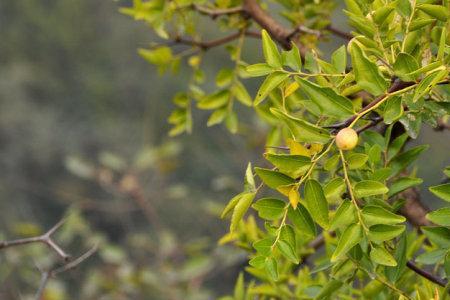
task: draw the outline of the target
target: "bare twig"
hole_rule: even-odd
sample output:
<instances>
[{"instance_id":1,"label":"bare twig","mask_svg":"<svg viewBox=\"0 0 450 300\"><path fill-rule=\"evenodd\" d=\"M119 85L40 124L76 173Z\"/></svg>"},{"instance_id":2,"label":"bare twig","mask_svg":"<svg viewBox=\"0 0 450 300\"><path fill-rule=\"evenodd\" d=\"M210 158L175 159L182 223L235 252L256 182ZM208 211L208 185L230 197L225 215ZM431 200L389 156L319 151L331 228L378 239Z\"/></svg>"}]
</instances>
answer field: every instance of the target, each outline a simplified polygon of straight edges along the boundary
<instances>
[{"instance_id":1,"label":"bare twig","mask_svg":"<svg viewBox=\"0 0 450 300\"><path fill-rule=\"evenodd\" d=\"M242 6L238 6L234 7L221 9L219 8L211 8L204 6L196 4L192 4L192 8L202 14L207 15L214 19L220 16L226 15L230 15L240 13L244 12Z\"/></svg>"},{"instance_id":2,"label":"bare twig","mask_svg":"<svg viewBox=\"0 0 450 300\"><path fill-rule=\"evenodd\" d=\"M429 280L430 281L443 287L445 287L447 283L447 281L432 274L420 268L411 261L408 261L406 265L408 265L406 266L417 274Z\"/></svg>"},{"instance_id":3,"label":"bare twig","mask_svg":"<svg viewBox=\"0 0 450 300\"><path fill-rule=\"evenodd\" d=\"M232 41L237 39L241 36L241 32L237 32L232 34L231 34L224 37L208 41L199 41L180 37L176 37L169 43L174 44L182 44L200 48L201 49L206 51L212 48L226 44ZM258 33L253 31L244 31L246 36L255 38L259 38L262 36Z\"/></svg>"},{"instance_id":4,"label":"bare twig","mask_svg":"<svg viewBox=\"0 0 450 300\"><path fill-rule=\"evenodd\" d=\"M63 265L52 269L48 271L42 272L40 284L37 291L35 295L35 300L44 300L43 296L47 285L50 279L55 277L59 274L73 269L75 268L91 256L97 251L98 245L94 245L93 247L80 256L74 260Z\"/></svg>"},{"instance_id":5,"label":"bare twig","mask_svg":"<svg viewBox=\"0 0 450 300\"><path fill-rule=\"evenodd\" d=\"M350 33L343 31L331 25L329 25L325 28L329 31L335 35L339 37L343 38L343 39L348 41L352 39L353 37Z\"/></svg>"},{"instance_id":6,"label":"bare twig","mask_svg":"<svg viewBox=\"0 0 450 300\"><path fill-rule=\"evenodd\" d=\"M70 259L70 255L65 252L52 238L53 233L62 226L65 220L62 219L45 233L42 235L35 237L26 238L0 242L0 249L8 248L10 247L23 245L33 243L43 243L55 251L62 259L66 261Z\"/></svg>"}]
</instances>

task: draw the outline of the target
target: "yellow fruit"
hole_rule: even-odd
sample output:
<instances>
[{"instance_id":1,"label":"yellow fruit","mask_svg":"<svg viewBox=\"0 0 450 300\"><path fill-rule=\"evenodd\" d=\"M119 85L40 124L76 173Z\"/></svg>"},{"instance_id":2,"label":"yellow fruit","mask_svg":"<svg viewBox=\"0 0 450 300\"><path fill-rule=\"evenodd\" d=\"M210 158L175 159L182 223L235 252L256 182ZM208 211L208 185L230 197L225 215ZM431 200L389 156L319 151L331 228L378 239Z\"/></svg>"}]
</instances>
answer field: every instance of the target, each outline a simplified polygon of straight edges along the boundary
<instances>
[{"instance_id":1,"label":"yellow fruit","mask_svg":"<svg viewBox=\"0 0 450 300\"><path fill-rule=\"evenodd\" d=\"M345 128L341 130L340 130L336 136L336 144L339 149L344 150L352 150L357 145L358 141L358 135L354 129L350 128Z\"/></svg>"}]
</instances>

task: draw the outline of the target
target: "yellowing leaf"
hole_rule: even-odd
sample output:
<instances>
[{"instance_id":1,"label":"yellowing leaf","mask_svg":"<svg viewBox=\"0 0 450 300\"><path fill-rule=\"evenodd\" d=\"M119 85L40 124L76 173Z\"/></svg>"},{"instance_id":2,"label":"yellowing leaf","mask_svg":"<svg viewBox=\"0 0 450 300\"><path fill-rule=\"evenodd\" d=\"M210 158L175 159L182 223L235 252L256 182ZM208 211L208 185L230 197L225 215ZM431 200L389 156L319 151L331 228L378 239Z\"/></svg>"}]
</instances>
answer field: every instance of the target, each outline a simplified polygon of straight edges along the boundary
<instances>
[{"instance_id":1,"label":"yellowing leaf","mask_svg":"<svg viewBox=\"0 0 450 300\"><path fill-rule=\"evenodd\" d=\"M289 199L291 206L295 209L296 209L300 199L300 196L298 192L298 187L294 185L290 191L289 194Z\"/></svg>"}]
</instances>

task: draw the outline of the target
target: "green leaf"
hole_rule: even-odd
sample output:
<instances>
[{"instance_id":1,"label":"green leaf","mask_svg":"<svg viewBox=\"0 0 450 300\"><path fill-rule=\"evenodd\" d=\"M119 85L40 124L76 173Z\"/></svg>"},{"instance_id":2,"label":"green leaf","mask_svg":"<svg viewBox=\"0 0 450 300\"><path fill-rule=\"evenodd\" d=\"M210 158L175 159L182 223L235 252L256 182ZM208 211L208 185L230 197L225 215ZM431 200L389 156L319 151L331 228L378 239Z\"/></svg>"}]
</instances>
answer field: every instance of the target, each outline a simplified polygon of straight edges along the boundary
<instances>
[{"instance_id":1,"label":"green leaf","mask_svg":"<svg viewBox=\"0 0 450 300\"><path fill-rule=\"evenodd\" d=\"M450 248L450 229L445 227L439 227L423 226L421 228L423 232L428 238L430 240L439 246L443 248Z\"/></svg>"},{"instance_id":2,"label":"green leaf","mask_svg":"<svg viewBox=\"0 0 450 300\"><path fill-rule=\"evenodd\" d=\"M292 246L287 243L286 241L280 240L277 242L277 246L281 253L289 260L295 264L297 264L299 263L299 259L295 251L292 247Z\"/></svg>"},{"instance_id":3,"label":"green leaf","mask_svg":"<svg viewBox=\"0 0 450 300\"><path fill-rule=\"evenodd\" d=\"M447 253L449 249L439 249L424 253L423 253L416 258L415 261L422 264L429 265L434 265L442 261Z\"/></svg>"},{"instance_id":4,"label":"green leaf","mask_svg":"<svg viewBox=\"0 0 450 300\"><path fill-rule=\"evenodd\" d=\"M265 268L265 269L268 274L273 281L277 281L278 279L278 269L276 260L272 257L268 257L267 259L266 257Z\"/></svg>"},{"instance_id":5,"label":"green leaf","mask_svg":"<svg viewBox=\"0 0 450 300\"><path fill-rule=\"evenodd\" d=\"M247 192L243 192L233 197L228 203L224 209L221 215L221 218L225 218L224 217L229 214L228 213L232 211L243 195L247 194Z\"/></svg>"},{"instance_id":6,"label":"green leaf","mask_svg":"<svg viewBox=\"0 0 450 300\"><path fill-rule=\"evenodd\" d=\"M322 87L309 81L299 77L294 78L300 83L302 89L321 110L324 115L328 115L336 118L341 119L348 117L354 114L354 111L352 103L349 99L338 94L332 89L328 87Z\"/></svg>"},{"instance_id":7,"label":"green leaf","mask_svg":"<svg viewBox=\"0 0 450 300\"><path fill-rule=\"evenodd\" d=\"M370 93L376 96L380 95L386 92L388 86L387 82L382 75L377 65L368 58L363 52L356 42L352 42L349 46L353 66L356 80L359 86L366 90Z\"/></svg>"},{"instance_id":8,"label":"green leaf","mask_svg":"<svg viewBox=\"0 0 450 300\"><path fill-rule=\"evenodd\" d=\"M415 31L420 29L435 22L435 19L433 18L418 18L414 20L413 20L410 25L409 27L409 31Z\"/></svg>"},{"instance_id":9,"label":"green leaf","mask_svg":"<svg viewBox=\"0 0 450 300\"><path fill-rule=\"evenodd\" d=\"M450 202L450 183L446 183L448 184L444 184L431 187L429 189L433 194L442 199L448 202Z\"/></svg>"},{"instance_id":10,"label":"green leaf","mask_svg":"<svg viewBox=\"0 0 450 300\"><path fill-rule=\"evenodd\" d=\"M405 18L407 18L411 15L412 11L411 4L409 0L398 0L396 4L396 8L399 13L399 14Z\"/></svg>"},{"instance_id":11,"label":"green leaf","mask_svg":"<svg viewBox=\"0 0 450 300\"><path fill-rule=\"evenodd\" d=\"M346 69L347 63L347 58L346 47L343 45L335 51L333 53L331 57L331 60L332 64L339 73L344 73Z\"/></svg>"},{"instance_id":12,"label":"green leaf","mask_svg":"<svg viewBox=\"0 0 450 300\"><path fill-rule=\"evenodd\" d=\"M365 197L383 194L387 193L389 191L387 187L383 184L381 182L369 180L364 180L355 184L354 189L356 197L360 198Z\"/></svg>"},{"instance_id":13,"label":"green leaf","mask_svg":"<svg viewBox=\"0 0 450 300\"><path fill-rule=\"evenodd\" d=\"M285 202L281 200L273 198L262 198L252 205L252 206L258 213L259 217L266 220L276 220L282 217L286 206Z\"/></svg>"},{"instance_id":14,"label":"green leaf","mask_svg":"<svg viewBox=\"0 0 450 300\"><path fill-rule=\"evenodd\" d=\"M261 255L257 255L249 261L249 265L258 269L263 269L265 265L265 263L266 257Z\"/></svg>"},{"instance_id":15,"label":"green leaf","mask_svg":"<svg viewBox=\"0 0 450 300\"><path fill-rule=\"evenodd\" d=\"M227 90L221 90L203 98L198 104L198 108L208 110L217 109L227 104L230 98L230 92Z\"/></svg>"},{"instance_id":16,"label":"green leaf","mask_svg":"<svg viewBox=\"0 0 450 300\"><path fill-rule=\"evenodd\" d=\"M313 179L306 180L304 191L305 201L306 205L314 220L321 226L326 229L329 227L328 204L321 186L319 182Z\"/></svg>"},{"instance_id":17,"label":"green leaf","mask_svg":"<svg viewBox=\"0 0 450 300\"><path fill-rule=\"evenodd\" d=\"M399 53L394 64L393 65L395 75L397 76L404 81L411 81L415 79L415 76L412 76L408 74L411 73L419 69L419 64L418 64L416 59L411 55L407 53Z\"/></svg>"},{"instance_id":18,"label":"green leaf","mask_svg":"<svg viewBox=\"0 0 450 300\"><path fill-rule=\"evenodd\" d=\"M236 81L234 85L231 87L231 91L238 101L247 106L252 106L252 99L248 93L246 89L240 81Z\"/></svg>"},{"instance_id":19,"label":"green leaf","mask_svg":"<svg viewBox=\"0 0 450 300\"><path fill-rule=\"evenodd\" d=\"M266 257L270 255L272 251L272 246L274 242L274 239L270 238L264 238L253 243L253 246L259 255L266 256Z\"/></svg>"},{"instance_id":20,"label":"green leaf","mask_svg":"<svg viewBox=\"0 0 450 300\"><path fill-rule=\"evenodd\" d=\"M295 43L292 43L292 48L288 51L283 51L282 54L283 60L283 64L295 71L301 71L302 66L302 62L300 53L298 48Z\"/></svg>"},{"instance_id":21,"label":"green leaf","mask_svg":"<svg viewBox=\"0 0 450 300\"><path fill-rule=\"evenodd\" d=\"M354 206L351 201L347 200L344 200L337 210L332 221L329 229L331 230L335 230L338 228L343 227L356 222L356 210Z\"/></svg>"},{"instance_id":22,"label":"green leaf","mask_svg":"<svg viewBox=\"0 0 450 300\"><path fill-rule=\"evenodd\" d=\"M328 201L337 201L341 199L341 195L346 191L346 186L344 180L340 177L336 177L327 183L324 188L324 192L326 197Z\"/></svg>"},{"instance_id":23,"label":"green leaf","mask_svg":"<svg viewBox=\"0 0 450 300\"><path fill-rule=\"evenodd\" d=\"M395 267L389 267L385 268L385 273L387 277L390 281L395 283L401 276L405 269L406 269L407 255L407 235L405 231L399 239L399 242L396 248L395 246L395 259L397 262L397 266Z\"/></svg>"},{"instance_id":24,"label":"green leaf","mask_svg":"<svg viewBox=\"0 0 450 300\"><path fill-rule=\"evenodd\" d=\"M419 178L406 177L402 177L393 182L389 189L388 197L390 198L391 197L401 192L414 186L422 184L423 180Z\"/></svg>"},{"instance_id":25,"label":"green leaf","mask_svg":"<svg viewBox=\"0 0 450 300\"><path fill-rule=\"evenodd\" d=\"M295 182L292 178L285 175L277 171L274 171L269 169L259 168L255 168L256 173L267 186L273 189L277 189L278 187L292 184Z\"/></svg>"},{"instance_id":26,"label":"green leaf","mask_svg":"<svg viewBox=\"0 0 450 300\"><path fill-rule=\"evenodd\" d=\"M413 102L417 101L423 96L429 92L431 88L432 88L442 80L448 75L448 71L445 69L441 69L427 75L426 77L422 79L417 87L414 91L414 95Z\"/></svg>"},{"instance_id":27,"label":"green leaf","mask_svg":"<svg viewBox=\"0 0 450 300\"><path fill-rule=\"evenodd\" d=\"M256 192L256 187L254 179L254 175L252 169L252 164L250 163L248 163L245 174L244 181L244 187L245 191L252 192Z\"/></svg>"},{"instance_id":28,"label":"green leaf","mask_svg":"<svg viewBox=\"0 0 450 300\"><path fill-rule=\"evenodd\" d=\"M394 156L396 156L402 148L404 144L408 138L408 135L405 133L395 138L391 144L389 145L388 150L387 157L389 162Z\"/></svg>"},{"instance_id":29,"label":"green leaf","mask_svg":"<svg viewBox=\"0 0 450 300\"><path fill-rule=\"evenodd\" d=\"M397 156L393 159L392 160L390 166L392 170L392 176L395 176L416 160L420 154L424 151L428 149L429 145L421 145L416 147L415 147L408 150Z\"/></svg>"},{"instance_id":30,"label":"green leaf","mask_svg":"<svg viewBox=\"0 0 450 300\"><path fill-rule=\"evenodd\" d=\"M445 6L429 4L421 4L416 7L420 10L431 16L432 16L441 21L446 22L449 15L448 10Z\"/></svg>"},{"instance_id":31,"label":"green leaf","mask_svg":"<svg viewBox=\"0 0 450 300\"><path fill-rule=\"evenodd\" d=\"M289 205L288 214L288 218L297 229L302 233L307 235L311 237L315 237L317 233L315 224L311 216L305 207L299 202L296 209Z\"/></svg>"},{"instance_id":32,"label":"green leaf","mask_svg":"<svg viewBox=\"0 0 450 300\"><path fill-rule=\"evenodd\" d=\"M208 127L213 126L219 124L224 120L228 113L228 109L224 108L220 108L222 109L218 109L213 112L208 119L207 124Z\"/></svg>"},{"instance_id":33,"label":"green leaf","mask_svg":"<svg viewBox=\"0 0 450 300\"><path fill-rule=\"evenodd\" d=\"M394 257L383 247L379 246L375 246L371 249L370 256L371 260L376 263L382 265L389 266L393 266L391 267L397 266L397 262L396 262Z\"/></svg>"},{"instance_id":34,"label":"green leaf","mask_svg":"<svg viewBox=\"0 0 450 300\"><path fill-rule=\"evenodd\" d=\"M401 97L392 97L387 100L384 110L383 117L385 123L389 125L393 123L398 120L402 116L404 111Z\"/></svg>"},{"instance_id":35,"label":"green leaf","mask_svg":"<svg viewBox=\"0 0 450 300\"><path fill-rule=\"evenodd\" d=\"M265 76L273 72L274 70L272 67L264 63L257 63L259 64L255 64L247 66L245 70L247 74L251 77L256 77Z\"/></svg>"},{"instance_id":36,"label":"green leaf","mask_svg":"<svg viewBox=\"0 0 450 300\"><path fill-rule=\"evenodd\" d=\"M370 226L368 236L371 241L378 242L382 242L390 240L396 237L402 233L405 229L405 225L388 225L380 224L378 225Z\"/></svg>"},{"instance_id":37,"label":"green leaf","mask_svg":"<svg viewBox=\"0 0 450 300\"><path fill-rule=\"evenodd\" d=\"M232 70L228 68L223 68L217 73L216 78L216 84L218 87L222 87L226 86L230 84L233 78L233 70Z\"/></svg>"},{"instance_id":38,"label":"green leaf","mask_svg":"<svg viewBox=\"0 0 450 300\"><path fill-rule=\"evenodd\" d=\"M380 25L384 23L388 18L394 9L394 7L390 6L383 6L379 8L373 13L373 18L376 23Z\"/></svg>"},{"instance_id":39,"label":"green leaf","mask_svg":"<svg viewBox=\"0 0 450 300\"><path fill-rule=\"evenodd\" d=\"M247 211L251 204L256 194L252 192L253 193L246 193L240 197L240 198L238 202L234 208L231 220L230 228L230 232L234 232L237 227L238 226L240 221L243 217Z\"/></svg>"},{"instance_id":40,"label":"green leaf","mask_svg":"<svg viewBox=\"0 0 450 300\"><path fill-rule=\"evenodd\" d=\"M352 153L348 156L347 161L347 162L349 169L353 170L354 169L358 169L363 167L366 163L368 159L368 155L360 153Z\"/></svg>"},{"instance_id":41,"label":"green leaf","mask_svg":"<svg viewBox=\"0 0 450 300\"><path fill-rule=\"evenodd\" d=\"M450 226L450 207L445 207L429 213L426 216L427 219L434 223L438 225L446 226Z\"/></svg>"},{"instance_id":42,"label":"green leaf","mask_svg":"<svg viewBox=\"0 0 450 300\"><path fill-rule=\"evenodd\" d=\"M235 285L234 292L234 300L244 300L245 292L244 281L244 277L242 272L240 272L237 280Z\"/></svg>"},{"instance_id":43,"label":"green leaf","mask_svg":"<svg viewBox=\"0 0 450 300\"><path fill-rule=\"evenodd\" d=\"M254 105L256 106L260 104L261 102L265 100L269 93L278 86L289 77L289 74L287 74L283 72L275 72L266 77L266 78L260 87L257 93L257 95L254 101Z\"/></svg>"},{"instance_id":44,"label":"green leaf","mask_svg":"<svg viewBox=\"0 0 450 300\"><path fill-rule=\"evenodd\" d=\"M164 47L159 47L155 49L150 50L146 49L139 49L138 52L143 58L152 64L159 66L166 65L170 63L173 58L172 50L170 47L162 46Z\"/></svg>"},{"instance_id":45,"label":"green leaf","mask_svg":"<svg viewBox=\"0 0 450 300\"><path fill-rule=\"evenodd\" d=\"M271 38L269 34L266 30L262 30L262 44L264 57L268 65L273 67L280 68L282 67L282 60L279 52L275 43Z\"/></svg>"},{"instance_id":46,"label":"green leaf","mask_svg":"<svg viewBox=\"0 0 450 300\"><path fill-rule=\"evenodd\" d=\"M372 205L368 205L363 208L362 213L365 225L370 226L377 224L393 225L404 222L407 220L402 216L397 215L379 206Z\"/></svg>"},{"instance_id":47,"label":"green leaf","mask_svg":"<svg viewBox=\"0 0 450 300\"><path fill-rule=\"evenodd\" d=\"M278 241L277 246L281 253L289 260L295 264L299 264L299 260L298 256L296 252L296 243L295 234L293 228L289 225L284 225L281 229L280 235L280 239Z\"/></svg>"},{"instance_id":48,"label":"green leaf","mask_svg":"<svg viewBox=\"0 0 450 300\"><path fill-rule=\"evenodd\" d=\"M331 258L331 262L335 262L341 258L352 248L360 242L363 238L363 231L362 227L358 224L352 224L344 231L342 235L339 239L337 246Z\"/></svg>"},{"instance_id":49,"label":"green leaf","mask_svg":"<svg viewBox=\"0 0 450 300\"><path fill-rule=\"evenodd\" d=\"M340 289L343 284L344 283L340 281L335 279L332 279L324 285L320 292L314 299L315 300L322 300L329 299L330 296L335 292Z\"/></svg>"},{"instance_id":50,"label":"green leaf","mask_svg":"<svg viewBox=\"0 0 450 300\"><path fill-rule=\"evenodd\" d=\"M311 161L309 157L298 155L278 154L266 153L265 158L269 161L283 173L293 178L297 178L306 173L311 165Z\"/></svg>"},{"instance_id":51,"label":"green leaf","mask_svg":"<svg viewBox=\"0 0 450 300\"><path fill-rule=\"evenodd\" d=\"M275 108L271 108L270 110L274 115L282 120L287 126L297 141L302 142L319 143L324 144L328 142L331 138L328 131L301 119L295 118Z\"/></svg>"}]
</instances>

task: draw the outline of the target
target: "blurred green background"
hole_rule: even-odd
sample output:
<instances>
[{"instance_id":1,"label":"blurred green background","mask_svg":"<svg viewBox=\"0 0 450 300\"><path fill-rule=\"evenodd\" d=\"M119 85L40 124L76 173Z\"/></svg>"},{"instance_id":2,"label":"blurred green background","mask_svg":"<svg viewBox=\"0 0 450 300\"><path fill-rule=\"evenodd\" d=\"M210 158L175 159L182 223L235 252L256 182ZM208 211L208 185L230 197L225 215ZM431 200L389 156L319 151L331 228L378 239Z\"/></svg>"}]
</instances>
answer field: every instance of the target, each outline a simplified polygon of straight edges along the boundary
<instances>
[{"instance_id":1,"label":"blurred green background","mask_svg":"<svg viewBox=\"0 0 450 300\"><path fill-rule=\"evenodd\" d=\"M0 167L0 238L7 239L34 235L44 232L65 215L68 219L56 238L67 251L76 257L95 243L100 242L99 252L78 268L51 281L46 293L46 299L214 299L231 290L243 257L241 252L225 246L217 247L217 241L227 230L227 223L218 219L217 214L225 202L241 189L241 178L248 161L262 164L265 128L247 111L238 112L247 116L243 134L233 136L222 127L206 128L207 115L196 111L194 133L176 138L167 138L168 127L166 120L172 108L171 97L187 86L188 70L184 65L177 76L159 76L156 70L137 55L137 48L148 46L154 37L147 26L119 13L118 7L127 1L49 0L43 1L1 0L0 5ZM31 299L39 283L40 269L49 268L59 261L45 246L33 245L1 251L0 256L0 299ZM423 128L422 140L413 142L433 145L421 159L418 172L425 180L424 187L438 183L442 178L441 169L450 163L450 134ZM208 78L212 78L217 70L230 61L224 49L208 54L203 66ZM256 63L260 57L258 41L252 40L243 58ZM441 205L422 187L424 202L433 208ZM342 41L334 40L324 46L327 53ZM254 91L258 82L249 82ZM141 195L133 194L136 186Z\"/></svg>"}]
</instances>

